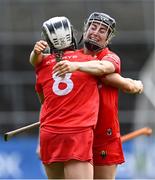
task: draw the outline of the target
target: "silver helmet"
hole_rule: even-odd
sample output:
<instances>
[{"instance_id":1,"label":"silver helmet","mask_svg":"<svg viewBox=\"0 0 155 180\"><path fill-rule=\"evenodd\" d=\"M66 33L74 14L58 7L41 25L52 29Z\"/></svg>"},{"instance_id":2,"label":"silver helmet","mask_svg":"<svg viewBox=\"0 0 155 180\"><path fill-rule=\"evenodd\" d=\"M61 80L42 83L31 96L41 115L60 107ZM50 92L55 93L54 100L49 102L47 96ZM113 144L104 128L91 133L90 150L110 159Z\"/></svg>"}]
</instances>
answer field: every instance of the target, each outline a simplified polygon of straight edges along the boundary
<instances>
[{"instance_id":1,"label":"silver helmet","mask_svg":"<svg viewBox=\"0 0 155 180\"><path fill-rule=\"evenodd\" d=\"M42 31L45 38L50 48L50 49L55 50L53 49L59 50L63 50L71 47L76 48L76 40L74 36L72 26L70 22L67 17L62 16L60 17L54 17L44 22L42 27Z\"/></svg>"}]
</instances>

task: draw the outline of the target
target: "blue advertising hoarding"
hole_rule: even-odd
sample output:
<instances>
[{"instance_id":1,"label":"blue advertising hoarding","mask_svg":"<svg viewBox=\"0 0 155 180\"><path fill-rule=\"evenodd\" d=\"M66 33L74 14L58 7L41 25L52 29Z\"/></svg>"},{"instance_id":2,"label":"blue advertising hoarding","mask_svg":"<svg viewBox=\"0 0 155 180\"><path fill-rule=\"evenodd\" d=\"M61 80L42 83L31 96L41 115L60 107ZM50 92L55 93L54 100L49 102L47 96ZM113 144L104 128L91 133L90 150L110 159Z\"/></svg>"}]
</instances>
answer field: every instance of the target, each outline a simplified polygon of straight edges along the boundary
<instances>
[{"instance_id":1,"label":"blue advertising hoarding","mask_svg":"<svg viewBox=\"0 0 155 180\"><path fill-rule=\"evenodd\" d=\"M37 141L37 137L24 137L12 138L10 141L6 142L0 136L0 179L42 179L46 178L42 165L36 154ZM139 138L133 141L129 141L123 144L123 147L125 155L126 162L118 167L117 172L117 179L121 178L122 179L131 178L144 179L155 178L155 142L153 141L154 137L148 138L142 138L144 139Z\"/></svg>"},{"instance_id":2,"label":"blue advertising hoarding","mask_svg":"<svg viewBox=\"0 0 155 180\"><path fill-rule=\"evenodd\" d=\"M5 143L2 138L1 136L0 141L0 178L25 179L25 178L30 179L39 179L46 178L41 163L36 154L37 141L37 137L11 138L13 139Z\"/></svg>"}]
</instances>

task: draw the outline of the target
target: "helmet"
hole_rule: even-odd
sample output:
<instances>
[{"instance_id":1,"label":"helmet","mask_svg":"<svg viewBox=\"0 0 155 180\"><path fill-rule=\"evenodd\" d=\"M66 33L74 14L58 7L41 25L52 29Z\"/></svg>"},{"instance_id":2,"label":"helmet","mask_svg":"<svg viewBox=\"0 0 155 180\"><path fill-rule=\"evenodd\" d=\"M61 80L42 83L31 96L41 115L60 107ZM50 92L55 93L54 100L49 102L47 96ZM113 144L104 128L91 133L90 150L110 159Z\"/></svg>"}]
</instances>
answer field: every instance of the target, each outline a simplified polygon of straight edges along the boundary
<instances>
[{"instance_id":1,"label":"helmet","mask_svg":"<svg viewBox=\"0 0 155 180\"><path fill-rule=\"evenodd\" d=\"M90 23L95 22L99 22L109 27L112 33L113 32L114 32L116 24L116 23L115 19L114 19L108 15L104 13L95 12L91 14L87 20L85 25L86 29L90 26Z\"/></svg>"},{"instance_id":2,"label":"helmet","mask_svg":"<svg viewBox=\"0 0 155 180\"><path fill-rule=\"evenodd\" d=\"M85 32L87 31L91 23L96 22L100 23L106 26L107 26L108 30L108 34L107 41L108 39L107 43L111 39L115 30L116 23L115 19L114 19L108 15L104 13L94 12L89 16L89 17L86 22L85 25ZM92 40L88 39L84 39L84 43L87 49L91 51L95 51L96 52L101 50L106 46L102 47L98 44Z\"/></svg>"},{"instance_id":3,"label":"helmet","mask_svg":"<svg viewBox=\"0 0 155 180\"><path fill-rule=\"evenodd\" d=\"M76 46L76 40L73 34L73 31L72 26L68 18L61 16L63 17L55 17L48 20L43 23L42 30L44 36L50 48L50 50L62 50L73 47L75 50Z\"/></svg>"}]
</instances>

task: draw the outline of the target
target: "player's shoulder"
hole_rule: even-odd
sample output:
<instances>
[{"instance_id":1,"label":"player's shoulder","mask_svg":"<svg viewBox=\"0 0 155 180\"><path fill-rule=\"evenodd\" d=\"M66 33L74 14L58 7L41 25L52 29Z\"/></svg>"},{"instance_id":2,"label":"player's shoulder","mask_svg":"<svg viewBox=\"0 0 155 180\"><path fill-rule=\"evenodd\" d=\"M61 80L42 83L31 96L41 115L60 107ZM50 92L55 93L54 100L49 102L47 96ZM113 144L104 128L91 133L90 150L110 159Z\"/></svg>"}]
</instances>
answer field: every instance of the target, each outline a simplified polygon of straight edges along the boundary
<instances>
[{"instance_id":1,"label":"player's shoulder","mask_svg":"<svg viewBox=\"0 0 155 180\"><path fill-rule=\"evenodd\" d=\"M120 61L120 57L115 53L113 51L109 51L109 52L106 56L105 54L105 58L110 58L116 61Z\"/></svg>"},{"instance_id":2,"label":"player's shoulder","mask_svg":"<svg viewBox=\"0 0 155 180\"><path fill-rule=\"evenodd\" d=\"M106 48L101 52L100 57L100 59L111 59L115 61L120 61L120 57L114 52L109 49L110 48Z\"/></svg>"},{"instance_id":3,"label":"player's shoulder","mask_svg":"<svg viewBox=\"0 0 155 180\"><path fill-rule=\"evenodd\" d=\"M77 53L79 57L80 57L88 61L91 60L96 59L96 58L89 54L85 54L84 51L83 47L82 49L76 50Z\"/></svg>"},{"instance_id":4,"label":"player's shoulder","mask_svg":"<svg viewBox=\"0 0 155 180\"><path fill-rule=\"evenodd\" d=\"M53 54L44 54L42 58L42 61L37 64L36 63L35 69L37 69L37 71L43 68L48 65L50 65L50 64L55 62L55 58Z\"/></svg>"},{"instance_id":5,"label":"player's shoulder","mask_svg":"<svg viewBox=\"0 0 155 180\"><path fill-rule=\"evenodd\" d=\"M64 57L63 55L63 60L78 61L78 62L81 61L79 62L83 61L87 61L92 60L92 56L91 55L87 55L85 54L84 53L83 49L78 49L80 50L70 51L65 52Z\"/></svg>"}]
</instances>

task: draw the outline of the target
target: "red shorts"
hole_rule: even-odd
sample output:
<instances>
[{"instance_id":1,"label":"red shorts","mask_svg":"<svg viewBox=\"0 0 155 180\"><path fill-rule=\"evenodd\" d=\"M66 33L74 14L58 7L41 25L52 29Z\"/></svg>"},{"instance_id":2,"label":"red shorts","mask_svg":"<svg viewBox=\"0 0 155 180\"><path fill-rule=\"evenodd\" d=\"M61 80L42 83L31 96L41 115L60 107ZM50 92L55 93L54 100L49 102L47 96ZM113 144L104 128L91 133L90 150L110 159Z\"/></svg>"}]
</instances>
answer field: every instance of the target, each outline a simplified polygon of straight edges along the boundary
<instances>
[{"instance_id":1,"label":"red shorts","mask_svg":"<svg viewBox=\"0 0 155 180\"><path fill-rule=\"evenodd\" d=\"M81 161L87 161L92 162L93 154L92 155L93 135L93 130L89 128L90 129L81 132L75 133L65 133L61 134L45 132L41 131L40 134L40 147L41 159L44 164L48 164L54 162L64 162L73 159Z\"/></svg>"},{"instance_id":2,"label":"red shorts","mask_svg":"<svg viewBox=\"0 0 155 180\"><path fill-rule=\"evenodd\" d=\"M122 147L122 143L120 138L114 138L112 139L105 142L107 143L103 143L103 139L101 139L101 143L94 145L93 150L93 155L94 165L99 166L105 165L109 165L120 164L124 162L124 156ZM99 142L99 138L97 141Z\"/></svg>"}]
</instances>

